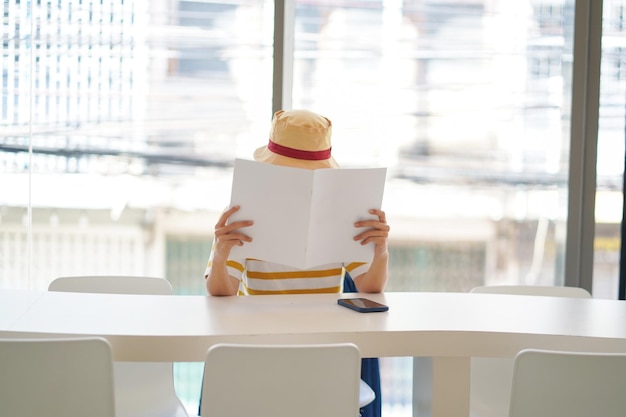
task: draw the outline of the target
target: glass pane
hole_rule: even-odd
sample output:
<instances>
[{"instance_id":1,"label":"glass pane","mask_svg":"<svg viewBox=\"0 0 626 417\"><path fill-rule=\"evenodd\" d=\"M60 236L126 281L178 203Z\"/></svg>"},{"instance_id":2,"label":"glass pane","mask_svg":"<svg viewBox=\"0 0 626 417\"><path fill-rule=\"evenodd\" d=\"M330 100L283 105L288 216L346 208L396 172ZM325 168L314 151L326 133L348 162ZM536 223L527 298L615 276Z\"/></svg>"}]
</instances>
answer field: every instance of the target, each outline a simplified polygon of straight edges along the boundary
<instances>
[{"instance_id":1,"label":"glass pane","mask_svg":"<svg viewBox=\"0 0 626 417\"><path fill-rule=\"evenodd\" d=\"M169 1L165 0L29 2L12 0L3 2L2 97L0 104L0 155L3 189L0 198L0 286L19 288L45 288L50 280L59 275L124 274L164 276L167 269L165 251L170 234L177 239L195 237L211 242L215 216L228 204L232 160L237 156L251 155L254 146L265 144L271 114L273 3L260 0L223 1ZM200 288L208 251L183 282L178 283L180 292ZM32 247L27 231L28 207L32 200ZM32 160L28 152L32 143Z\"/></svg>"},{"instance_id":2,"label":"glass pane","mask_svg":"<svg viewBox=\"0 0 626 417\"><path fill-rule=\"evenodd\" d=\"M567 187L573 19L573 1L483 1L373 0L365 2L331 1L297 2L293 107L311 108L327 115L334 123L333 151L340 165L388 166L389 170L384 203L391 226L391 278L388 290L466 291L481 284L562 284L567 203Z\"/></svg>"},{"instance_id":3,"label":"glass pane","mask_svg":"<svg viewBox=\"0 0 626 417\"><path fill-rule=\"evenodd\" d=\"M605 0L603 7L603 27L598 141L596 205L595 217L596 222L594 250L593 294L597 298L617 299L619 272L621 237L622 203L622 193L625 151L624 146L625 141L626 71L624 53L626 46L626 0Z\"/></svg>"}]
</instances>

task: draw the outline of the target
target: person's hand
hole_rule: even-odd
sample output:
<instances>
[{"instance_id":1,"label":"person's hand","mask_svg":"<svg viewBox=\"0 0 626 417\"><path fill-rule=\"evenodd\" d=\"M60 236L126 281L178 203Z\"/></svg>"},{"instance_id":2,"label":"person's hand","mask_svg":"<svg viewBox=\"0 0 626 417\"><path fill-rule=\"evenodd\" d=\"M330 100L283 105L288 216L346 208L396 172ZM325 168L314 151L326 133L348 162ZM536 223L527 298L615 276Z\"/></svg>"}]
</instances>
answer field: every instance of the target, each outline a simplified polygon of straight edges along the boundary
<instances>
[{"instance_id":1,"label":"person's hand","mask_svg":"<svg viewBox=\"0 0 626 417\"><path fill-rule=\"evenodd\" d=\"M215 226L215 231L214 229L216 243L214 257L214 258L226 260L233 246L241 246L246 242L251 242L252 238L245 234L241 233L239 229L253 225L253 221L237 221L230 223L229 219L231 215L240 209L240 206L234 206L223 212Z\"/></svg>"},{"instance_id":2,"label":"person's hand","mask_svg":"<svg viewBox=\"0 0 626 417\"><path fill-rule=\"evenodd\" d=\"M375 243L375 255L382 255L387 253L387 242L390 229L386 222L386 215L384 211L376 209L373 209L368 211L379 219L363 220L355 222L354 226L358 228L368 228L352 238L356 241L360 241L361 245L365 245L369 243Z\"/></svg>"}]
</instances>

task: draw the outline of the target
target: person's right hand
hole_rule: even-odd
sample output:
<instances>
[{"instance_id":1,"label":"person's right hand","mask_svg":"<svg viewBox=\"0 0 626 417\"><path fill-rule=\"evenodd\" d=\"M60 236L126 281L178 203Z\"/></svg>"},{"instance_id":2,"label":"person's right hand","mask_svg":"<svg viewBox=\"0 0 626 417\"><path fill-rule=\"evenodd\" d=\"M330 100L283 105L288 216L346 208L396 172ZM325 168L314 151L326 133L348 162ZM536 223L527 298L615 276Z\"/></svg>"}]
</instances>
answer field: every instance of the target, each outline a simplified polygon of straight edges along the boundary
<instances>
[{"instance_id":1,"label":"person's right hand","mask_svg":"<svg viewBox=\"0 0 626 417\"><path fill-rule=\"evenodd\" d=\"M253 225L253 221L236 221L229 224L229 219L231 215L240 209L240 206L234 206L223 212L215 226L215 231L214 229L216 243L214 257L225 261L228 257L233 246L242 246L246 242L251 242L252 238L245 234L240 232L239 229Z\"/></svg>"}]
</instances>

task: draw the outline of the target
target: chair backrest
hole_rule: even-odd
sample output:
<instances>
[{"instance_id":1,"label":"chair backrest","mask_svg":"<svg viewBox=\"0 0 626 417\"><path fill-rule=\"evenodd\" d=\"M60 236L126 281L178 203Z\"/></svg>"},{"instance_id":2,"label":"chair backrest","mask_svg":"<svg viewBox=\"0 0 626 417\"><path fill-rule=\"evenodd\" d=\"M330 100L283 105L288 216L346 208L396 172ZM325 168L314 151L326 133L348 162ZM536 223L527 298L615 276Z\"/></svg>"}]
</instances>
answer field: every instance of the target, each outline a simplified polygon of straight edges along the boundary
<instances>
[{"instance_id":1,"label":"chair backrest","mask_svg":"<svg viewBox=\"0 0 626 417\"><path fill-rule=\"evenodd\" d=\"M508 358L472 358L471 362L470 407L473 417L506 417L508 413L510 398L511 381L513 373L513 360ZM591 294L587 290L578 287L548 286L500 285L496 286L480 286L472 289L470 293L483 293L561 297L584 298L591 298Z\"/></svg>"},{"instance_id":2,"label":"chair backrest","mask_svg":"<svg viewBox=\"0 0 626 417\"><path fill-rule=\"evenodd\" d=\"M172 287L168 280L162 278L138 276L75 276L71 277L61 277L54 279L49 285L47 290L52 291L77 292L92 293L127 294L141 294L168 295L172 293Z\"/></svg>"},{"instance_id":3,"label":"chair backrest","mask_svg":"<svg viewBox=\"0 0 626 417\"><path fill-rule=\"evenodd\" d=\"M172 362L114 362L116 409L116 417L188 417L188 412L176 394L174 382L173 366ZM48 290L53 291L93 293L168 295L172 294L172 287L167 279L155 277L133 276L76 276L55 278L49 285Z\"/></svg>"},{"instance_id":4,"label":"chair backrest","mask_svg":"<svg viewBox=\"0 0 626 417\"><path fill-rule=\"evenodd\" d=\"M524 295L551 296L560 297L583 298L591 298L591 294L585 289L578 287L555 286L511 285L500 285L498 286L481 286L473 288L470 292L473 293L488 293L501 294Z\"/></svg>"},{"instance_id":5,"label":"chair backrest","mask_svg":"<svg viewBox=\"0 0 626 417\"><path fill-rule=\"evenodd\" d=\"M626 413L624 397L626 390L626 354L567 352L530 349L519 352L515 359L509 417L588 417L592 416L613 417L623 417Z\"/></svg>"},{"instance_id":6,"label":"chair backrest","mask_svg":"<svg viewBox=\"0 0 626 417\"><path fill-rule=\"evenodd\" d=\"M348 343L334 344L304 345L254 345L218 344L210 347L206 355L202 393L201 417L237 417L246 416L269 417L358 417L361 354L355 345Z\"/></svg>"},{"instance_id":7,"label":"chair backrest","mask_svg":"<svg viewBox=\"0 0 626 417\"><path fill-rule=\"evenodd\" d=\"M76 417L89 415L91 417L115 417L115 411L111 349L109 344L104 338L85 338L31 339L0 339L0 416L49 417Z\"/></svg>"}]
</instances>

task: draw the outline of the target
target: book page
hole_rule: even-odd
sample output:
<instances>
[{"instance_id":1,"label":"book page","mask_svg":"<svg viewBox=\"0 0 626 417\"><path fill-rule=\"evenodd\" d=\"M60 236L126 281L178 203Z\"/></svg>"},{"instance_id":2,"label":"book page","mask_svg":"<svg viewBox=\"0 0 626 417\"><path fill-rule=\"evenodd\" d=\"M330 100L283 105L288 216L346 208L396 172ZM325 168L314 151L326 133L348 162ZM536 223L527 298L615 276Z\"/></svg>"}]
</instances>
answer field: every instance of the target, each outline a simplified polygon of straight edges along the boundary
<instances>
[{"instance_id":1,"label":"book page","mask_svg":"<svg viewBox=\"0 0 626 417\"><path fill-rule=\"evenodd\" d=\"M368 169L339 169L317 170L316 175L312 200L307 261L311 265L318 265L328 260L347 263L361 261L367 262L371 261L374 251L374 244L361 245L360 241L354 241L353 237L365 230L364 228L355 228L354 223L359 220L370 219L378 219L369 213L369 209L381 209L386 173L386 168L370 168Z\"/></svg>"},{"instance_id":2,"label":"book page","mask_svg":"<svg viewBox=\"0 0 626 417\"><path fill-rule=\"evenodd\" d=\"M360 169L337 169L333 168L312 170L278 166L252 161L236 159L231 196L231 206L240 205L241 209L231 217L231 221L242 220L253 220L255 224L240 231L253 238L253 242L234 247L231 252L231 259L254 258L304 269L335 262L371 261L374 245L361 246L359 242L354 242L353 237L363 229L354 228L354 221L372 217L367 210L381 207L386 168Z\"/></svg>"},{"instance_id":3,"label":"book page","mask_svg":"<svg viewBox=\"0 0 626 417\"><path fill-rule=\"evenodd\" d=\"M241 232L253 238L252 242L246 243L242 246L235 246L231 251L231 259L254 258L276 263L296 266L305 264L306 245L312 188L312 171L279 166L241 159L235 159L230 206L241 205L240 210L231 216L230 222L238 220L253 220L255 225L241 229Z\"/></svg>"}]
</instances>

